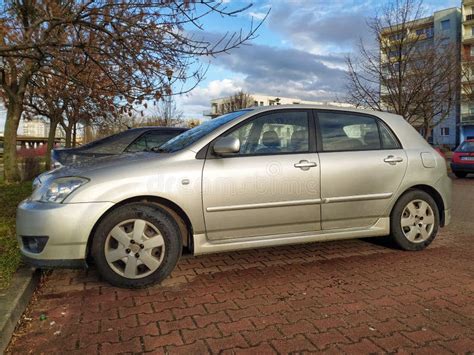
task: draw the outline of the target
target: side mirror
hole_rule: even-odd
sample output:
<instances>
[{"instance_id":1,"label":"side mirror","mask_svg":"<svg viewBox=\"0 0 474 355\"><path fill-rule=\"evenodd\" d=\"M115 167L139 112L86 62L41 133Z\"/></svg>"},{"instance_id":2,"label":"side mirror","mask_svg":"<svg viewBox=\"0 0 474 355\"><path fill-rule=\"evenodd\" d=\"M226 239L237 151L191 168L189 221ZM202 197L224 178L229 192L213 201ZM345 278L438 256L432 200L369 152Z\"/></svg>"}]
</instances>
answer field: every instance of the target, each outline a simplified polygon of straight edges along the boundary
<instances>
[{"instance_id":1,"label":"side mirror","mask_svg":"<svg viewBox=\"0 0 474 355\"><path fill-rule=\"evenodd\" d=\"M231 153L235 153L239 152L240 148L240 140L237 138L229 136L225 136L227 137L222 137L216 140L213 147L213 151L218 155L223 155Z\"/></svg>"}]
</instances>

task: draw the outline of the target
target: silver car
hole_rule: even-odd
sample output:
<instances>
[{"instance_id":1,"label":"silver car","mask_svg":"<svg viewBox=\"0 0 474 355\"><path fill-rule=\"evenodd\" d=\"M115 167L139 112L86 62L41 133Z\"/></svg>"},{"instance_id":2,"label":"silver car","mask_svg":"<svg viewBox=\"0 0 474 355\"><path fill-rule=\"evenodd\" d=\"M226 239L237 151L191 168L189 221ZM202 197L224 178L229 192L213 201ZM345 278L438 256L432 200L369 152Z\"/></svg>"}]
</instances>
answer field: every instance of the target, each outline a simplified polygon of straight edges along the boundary
<instances>
[{"instance_id":1,"label":"silver car","mask_svg":"<svg viewBox=\"0 0 474 355\"><path fill-rule=\"evenodd\" d=\"M393 114L362 110L304 105L251 108L228 114L207 122L176 137L163 145L159 151L122 155L47 172L35 180L33 195L19 205L17 215L17 235L24 258L38 266L72 266L93 261L104 279L115 285L125 287L141 287L161 281L172 272L185 246L197 255L280 245L355 238L389 236L403 250L422 250L434 240L439 228L449 223L451 207L451 181L447 174L446 161L401 117Z\"/></svg>"}]
</instances>

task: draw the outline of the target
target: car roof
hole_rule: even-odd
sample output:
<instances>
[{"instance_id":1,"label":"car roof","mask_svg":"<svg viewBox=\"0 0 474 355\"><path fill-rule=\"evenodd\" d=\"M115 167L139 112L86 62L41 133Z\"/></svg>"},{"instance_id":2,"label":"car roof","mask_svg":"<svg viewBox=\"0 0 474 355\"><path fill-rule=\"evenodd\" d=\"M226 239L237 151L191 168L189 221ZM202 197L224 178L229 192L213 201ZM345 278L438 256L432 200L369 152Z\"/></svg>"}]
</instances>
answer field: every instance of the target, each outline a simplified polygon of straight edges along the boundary
<instances>
[{"instance_id":1,"label":"car roof","mask_svg":"<svg viewBox=\"0 0 474 355\"><path fill-rule=\"evenodd\" d=\"M267 111L271 110L286 109L310 109L329 110L333 110L349 112L356 112L368 114L374 114L374 112L381 112L379 111L375 111L371 109L365 109L353 107L348 107L332 105L303 104L290 104L286 105L259 106L252 107L242 110L246 110L254 112Z\"/></svg>"},{"instance_id":2,"label":"car roof","mask_svg":"<svg viewBox=\"0 0 474 355\"><path fill-rule=\"evenodd\" d=\"M187 128L182 127L178 127L158 126L145 126L143 127L131 128L127 130L130 131L146 131L150 130L165 131L185 131L189 129Z\"/></svg>"}]
</instances>

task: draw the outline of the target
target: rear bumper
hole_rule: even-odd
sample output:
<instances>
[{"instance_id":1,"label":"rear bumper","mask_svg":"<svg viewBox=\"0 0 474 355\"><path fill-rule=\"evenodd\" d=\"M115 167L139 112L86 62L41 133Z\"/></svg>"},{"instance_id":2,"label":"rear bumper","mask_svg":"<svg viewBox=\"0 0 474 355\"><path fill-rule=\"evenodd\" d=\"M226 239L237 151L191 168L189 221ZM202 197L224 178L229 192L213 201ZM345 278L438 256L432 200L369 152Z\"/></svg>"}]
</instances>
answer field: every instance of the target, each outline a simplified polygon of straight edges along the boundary
<instances>
[{"instance_id":1,"label":"rear bumper","mask_svg":"<svg viewBox=\"0 0 474 355\"><path fill-rule=\"evenodd\" d=\"M470 173L474 173L474 163L451 163L451 169L454 171L465 172Z\"/></svg>"}]
</instances>

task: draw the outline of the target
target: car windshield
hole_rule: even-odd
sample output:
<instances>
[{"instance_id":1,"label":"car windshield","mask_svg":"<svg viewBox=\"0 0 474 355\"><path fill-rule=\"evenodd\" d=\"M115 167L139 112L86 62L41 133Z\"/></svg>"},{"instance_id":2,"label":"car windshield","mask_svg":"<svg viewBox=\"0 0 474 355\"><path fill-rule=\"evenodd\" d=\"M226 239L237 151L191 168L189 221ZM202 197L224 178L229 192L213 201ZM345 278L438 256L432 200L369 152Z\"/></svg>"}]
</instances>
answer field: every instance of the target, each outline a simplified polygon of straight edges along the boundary
<instances>
[{"instance_id":1,"label":"car windshield","mask_svg":"<svg viewBox=\"0 0 474 355\"><path fill-rule=\"evenodd\" d=\"M162 145L159 149L155 149L155 151L160 152L164 152L169 153L184 149L219 127L245 114L252 110L250 109L236 111L205 122L198 126L179 135Z\"/></svg>"},{"instance_id":2,"label":"car windshield","mask_svg":"<svg viewBox=\"0 0 474 355\"><path fill-rule=\"evenodd\" d=\"M465 141L460 145L456 151L461 152L474 152L474 141Z\"/></svg>"}]
</instances>

